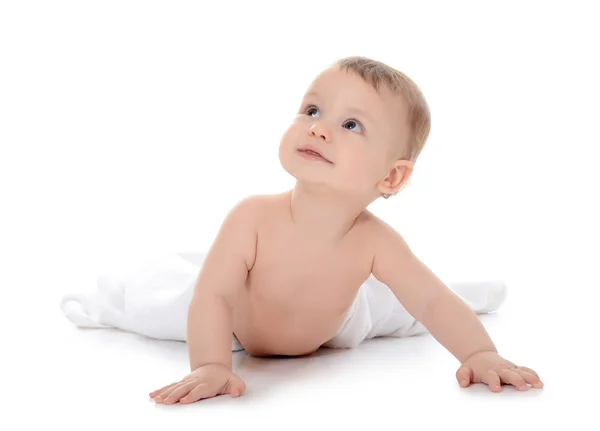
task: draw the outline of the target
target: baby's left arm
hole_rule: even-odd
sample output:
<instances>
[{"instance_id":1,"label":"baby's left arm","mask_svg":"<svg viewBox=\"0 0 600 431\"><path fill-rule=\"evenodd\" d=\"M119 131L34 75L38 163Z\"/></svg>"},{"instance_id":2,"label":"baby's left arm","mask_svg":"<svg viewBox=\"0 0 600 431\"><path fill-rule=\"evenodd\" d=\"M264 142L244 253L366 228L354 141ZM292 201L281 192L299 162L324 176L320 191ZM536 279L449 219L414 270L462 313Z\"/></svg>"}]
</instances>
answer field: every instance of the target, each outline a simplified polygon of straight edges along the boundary
<instances>
[{"instance_id":1,"label":"baby's left arm","mask_svg":"<svg viewBox=\"0 0 600 431\"><path fill-rule=\"evenodd\" d=\"M493 391L500 391L502 383L511 384L520 389L529 389L527 383L540 388L542 384L534 370L524 367L519 367L501 357L480 320L475 313L414 255L405 241L392 227L382 222L376 229L375 238L375 253L372 270L373 276L389 287L409 313L426 327L430 334L462 363L456 376L461 386L480 382L488 384Z\"/></svg>"}]
</instances>

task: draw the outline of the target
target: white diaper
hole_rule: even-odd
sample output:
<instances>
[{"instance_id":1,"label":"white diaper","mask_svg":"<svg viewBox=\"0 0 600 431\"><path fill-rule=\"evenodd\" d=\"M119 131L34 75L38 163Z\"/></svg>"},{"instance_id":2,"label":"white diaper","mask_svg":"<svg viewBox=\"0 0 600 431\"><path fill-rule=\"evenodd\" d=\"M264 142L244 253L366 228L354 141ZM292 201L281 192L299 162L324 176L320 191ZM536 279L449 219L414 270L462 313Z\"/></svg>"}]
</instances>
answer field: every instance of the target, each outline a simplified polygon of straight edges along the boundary
<instances>
[{"instance_id":1,"label":"white diaper","mask_svg":"<svg viewBox=\"0 0 600 431\"><path fill-rule=\"evenodd\" d=\"M342 325L334 337L323 346L333 348L354 348L367 339L386 336L393 337L407 337L427 332L426 328L409 314L401 304L390 289L371 275L368 279L359 289L357 296Z\"/></svg>"},{"instance_id":2,"label":"white diaper","mask_svg":"<svg viewBox=\"0 0 600 431\"><path fill-rule=\"evenodd\" d=\"M187 313L200 267L205 257L205 253L183 253L157 256L134 266L121 265L121 270L108 271L98 277L96 291L86 294L73 294L64 296L60 305L65 316L78 327L115 328L161 340L187 341ZM371 276L360 288L356 298L337 334L323 346L333 348L354 348L364 340L382 336L406 337L426 332L425 328L405 310L388 287ZM494 311L504 299L504 285L485 283L463 283L449 286L457 287L461 296L477 297L478 303L468 303L474 311ZM232 341L232 352L244 349L234 335Z\"/></svg>"}]
</instances>

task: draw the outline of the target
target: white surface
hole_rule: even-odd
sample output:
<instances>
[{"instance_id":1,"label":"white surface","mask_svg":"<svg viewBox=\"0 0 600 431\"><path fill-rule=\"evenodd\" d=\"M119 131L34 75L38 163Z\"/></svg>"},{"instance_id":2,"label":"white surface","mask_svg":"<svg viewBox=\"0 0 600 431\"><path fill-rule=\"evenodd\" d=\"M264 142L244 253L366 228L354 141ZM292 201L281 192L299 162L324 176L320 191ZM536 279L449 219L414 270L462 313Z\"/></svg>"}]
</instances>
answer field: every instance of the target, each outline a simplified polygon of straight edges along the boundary
<instances>
[{"instance_id":1,"label":"white surface","mask_svg":"<svg viewBox=\"0 0 600 431\"><path fill-rule=\"evenodd\" d=\"M0 369L0 430L56 425L65 430L241 429L242 424L281 430L374 425L380 429L537 429L552 425L598 430L597 367L600 239L598 206L600 134L597 126L600 74L596 53L600 34L593 2L461 2L319 2L315 4L247 2L139 2L121 0L100 2L0 2L0 284L0 337L3 341ZM240 371L249 384L248 396L235 400L223 398L184 407L154 407L146 393L187 373L185 345L145 340L125 333L76 330L62 315L57 303L65 293L93 290L97 273L121 258L163 252L206 250L227 210L244 195L285 190L293 181L278 165L277 144L313 74L336 58L356 53L381 59L408 73L422 87L433 111L433 130L409 188L393 199L374 203L372 210L401 231L418 255L444 280L505 279L510 292L500 314L483 319L505 357L538 370L547 387L541 391L492 393L480 386L461 391L453 377L458 363L430 338L371 342L354 351L286 361L245 360Z\"/></svg>"},{"instance_id":2,"label":"white surface","mask_svg":"<svg viewBox=\"0 0 600 431\"><path fill-rule=\"evenodd\" d=\"M64 319L53 302L45 301L32 307L32 312L40 312L39 325L30 324L12 339L3 381L4 421L11 417L29 424L39 423L60 425L62 429L125 429L132 427L154 430L206 425L233 428L261 422L268 429L301 429L308 427L367 425L390 427L401 421L403 428L423 429L432 425L460 425L462 429L518 429L570 424L580 429L594 429L583 422L599 423L594 411L597 401L594 396L596 362L593 345L595 337L585 323L597 325L580 309L561 307L559 286L540 284L537 288L549 290L536 301L515 292L501 313L482 317L484 322L505 357L536 369L546 384L545 389L520 392L507 387L501 394L494 394L481 384L460 390L454 378L458 363L428 335L401 340L373 340L354 350L326 350L312 357L288 359L261 359L249 357L245 352L235 353L235 368L248 384L248 393L238 400L225 396L187 406L157 406L147 398L147 392L186 375L188 367L185 343L152 340L131 334L108 330L78 330ZM512 283L513 290L524 289L524 284Z\"/></svg>"}]
</instances>

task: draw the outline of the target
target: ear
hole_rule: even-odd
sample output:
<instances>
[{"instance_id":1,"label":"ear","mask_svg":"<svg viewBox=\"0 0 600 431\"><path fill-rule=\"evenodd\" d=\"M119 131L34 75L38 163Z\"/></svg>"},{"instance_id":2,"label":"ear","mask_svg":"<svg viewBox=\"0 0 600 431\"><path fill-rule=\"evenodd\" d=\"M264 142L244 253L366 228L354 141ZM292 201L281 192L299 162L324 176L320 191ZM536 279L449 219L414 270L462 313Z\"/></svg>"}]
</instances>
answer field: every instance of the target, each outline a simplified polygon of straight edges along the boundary
<instances>
[{"instance_id":1,"label":"ear","mask_svg":"<svg viewBox=\"0 0 600 431\"><path fill-rule=\"evenodd\" d=\"M406 160L396 160L393 165L388 174L378 185L379 189L382 194L389 194L391 195L396 194L409 179L413 171L414 167L413 162Z\"/></svg>"}]
</instances>

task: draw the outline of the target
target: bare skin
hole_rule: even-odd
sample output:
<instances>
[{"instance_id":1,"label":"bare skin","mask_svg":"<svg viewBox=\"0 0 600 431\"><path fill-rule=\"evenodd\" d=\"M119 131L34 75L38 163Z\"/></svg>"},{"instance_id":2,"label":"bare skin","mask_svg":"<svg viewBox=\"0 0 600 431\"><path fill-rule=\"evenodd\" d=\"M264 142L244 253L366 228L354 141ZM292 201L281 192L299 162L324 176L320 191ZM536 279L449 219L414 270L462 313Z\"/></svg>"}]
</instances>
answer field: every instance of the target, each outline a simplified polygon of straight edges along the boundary
<instances>
[{"instance_id":1,"label":"bare skin","mask_svg":"<svg viewBox=\"0 0 600 431\"><path fill-rule=\"evenodd\" d=\"M245 288L241 288L234 312L234 333L250 355L258 356L281 355L297 356L313 353L336 333L363 282L370 276L373 259L373 244L369 244L371 225L375 219L367 212L361 214L346 235L335 242L328 239L322 239L296 228L290 212L291 192L263 199L263 215L259 218L256 258L249 275Z\"/></svg>"},{"instance_id":2,"label":"bare skin","mask_svg":"<svg viewBox=\"0 0 600 431\"><path fill-rule=\"evenodd\" d=\"M393 157L392 143L407 139L406 125L397 119L406 117L406 108L398 96L384 89L376 91L358 76L331 68L318 77L308 90L297 117L281 140L280 160L284 168L298 180L294 189L280 194L247 198L234 207L225 219L200 271L188 315L188 344L191 373L180 380L149 394L158 403L188 403L224 394L239 396L245 392L245 382L232 371L231 344L233 333L249 354L257 356L285 355L296 356L311 354L335 335L363 282L372 274L391 289L397 298L461 364L456 374L459 384L464 387L472 383L485 383L494 391L501 391L501 384L511 384L521 390L543 386L536 372L502 358L476 315L415 257L403 239L395 230L368 211L366 207L383 193L396 193L411 175L411 162ZM308 145L320 152L321 158L302 151Z\"/></svg>"}]
</instances>

